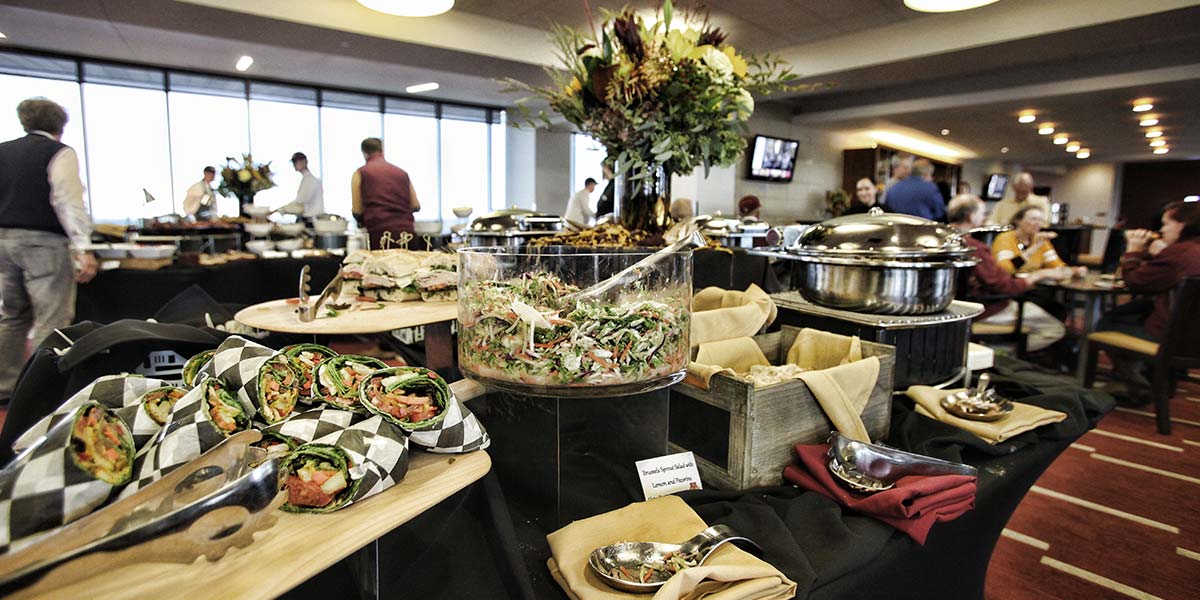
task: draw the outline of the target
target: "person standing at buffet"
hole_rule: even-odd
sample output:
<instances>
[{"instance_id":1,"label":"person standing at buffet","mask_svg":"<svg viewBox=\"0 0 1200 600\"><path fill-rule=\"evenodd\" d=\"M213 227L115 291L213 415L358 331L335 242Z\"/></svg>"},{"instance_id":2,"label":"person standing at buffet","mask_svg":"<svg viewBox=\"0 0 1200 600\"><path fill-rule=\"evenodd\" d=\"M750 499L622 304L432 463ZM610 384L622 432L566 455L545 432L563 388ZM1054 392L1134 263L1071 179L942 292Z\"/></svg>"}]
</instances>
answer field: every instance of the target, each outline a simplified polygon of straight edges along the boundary
<instances>
[{"instance_id":1,"label":"person standing at buffet","mask_svg":"<svg viewBox=\"0 0 1200 600\"><path fill-rule=\"evenodd\" d=\"M390 232L393 239L398 238L401 232L414 233L414 213L420 211L420 205L415 189L407 172L384 159L383 142L378 138L371 137L363 140L360 146L366 164L355 171L351 181L352 213L358 221L369 233L371 248L380 248L380 240L385 232Z\"/></svg>"},{"instance_id":2,"label":"person standing at buffet","mask_svg":"<svg viewBox=\"0 0 1200 600\"><path fill-rule=\"evenodd\" d=\"M607 166L602 164L603 179L607 181L606 185L598 200L595 214L600 217L612 214L615 209L615 177L611 169Z\"/></svg>"},{"instance_id":3,"label":"person standing at buffet","mask_svg":"<svg viewBox=\"0 0 1200 600\"><path fill-rule=\"evenodd\" d=\"M589 177L585 179L584 188L575 193L570 200L565 211L564 217L567 221L586 226L592 226L596 214L591 210L591 195L598 184L594 178Z\"/></svg>"},{"instance_id":4,"label":"person standing at buffet","mask_svg":"<svg viewBox=\"0 0 1200 600\"><path fill-rule=\"evenodd\" d=\"M193 217L198 220L205 220L211 218L212 214L214 195L211 185L215 178L216 174L215 168L211 166L206 166L203 171L202 179L190 186L186 193L183 205L185 215Z\"/></svg>"},{"instance_id":5,"label":"person standing at buffet","mask_svg":"<svg viewBox=\"0 0 1200 600\"><path fill-rule=\"evenodd\" d=\"M83 202L83 188L76 151L60 141L68 116L61 106L45 98L33 98L21 102L16 110L26 136L0 144L0 317L0 404L8 404L25 359L26 342L31 335L39 342L55 329L69 326L73 321L77 283L87 283L95 276L98 266L96 259L86 248L90 241L92 222Z\"/></svg>"},{"instance_id":6,"label":"person standing at buffet","mask_svg":"<svg viewBox=\"0 0 1200 600\"><path fill-rule=\"evenodd\" d=\"M892 176L885 181L883 193L879 198L879 203L886 206L888 192L898 183L911 175L914 157L910 154L904 153L899 153L892 156L890 160Z\"/></svg>"},{"instance_id":7,"label":"person standing at buffet","mask_svg":"<svg viewBox=\"0 0 1200 600\"><path fill-rule=\"evenodd\" d=\"M760 219L762 204L758 197L753 195L747 195L740 199L738 205L738 210L739 216L743 222L751 223L756 222Z\"/></svg>"},{"instance_id":8,"label":"person standing at buffet","mask_svg":"<svg viewBox=\"0 0 1200 600\"><path fill-rule=\"evenodd\" d=\"M867 214L870 209L879 205L877 198L877 188L873 181L869 178L864 177L856 182L855 194L848 208L842 215Z\"/></svg>"},{"instance_id":9,"label":"person standing at buffet","mask_svg":"<svg viewBox=\"0 0 1200 600\"><path fill-rule=\"evenodd\" d=\"M291 204L298 208L302 208L302 212L298 210L294 211L310 219L324 213L323 194L323 187L320 179L313 175L308 168L307 156L301 152L297 152L290 158L296 172L300 173L302 177L295 199Z\"/></svg>"},{"instance_id":10,"label":"person standing at buffet","mask_svg":"<svg viewBox=\"0 0 1200 600\"><path fill-rule=\"evenodd\" d=\"M930 160L920 159L913 162L912 171L910 175L887 190L887 209L893 212L912 215L932 220L943 220L946 215L946 206L940 191L930 180L934 168Z\"/></svg>"},{"instance_id":11,"label":"person standing at buffet","mask_svg":"<svg viewBox=\"0 0 1200 600\"><path fill-rule=\"evenodd\" d=\"M1034 182L1032 175L1026 172L1021 172L1015 179L1012 185L1013 196L1004 199L997 203L989 219L989 224L1006 225L1011 223L1017 212L1028 206L1032 206L1038 208L1043 216L1050 214L1050 207L1048 199L1044 196L1040 196L1032 193Z\"/></svg>"}]
</instances>

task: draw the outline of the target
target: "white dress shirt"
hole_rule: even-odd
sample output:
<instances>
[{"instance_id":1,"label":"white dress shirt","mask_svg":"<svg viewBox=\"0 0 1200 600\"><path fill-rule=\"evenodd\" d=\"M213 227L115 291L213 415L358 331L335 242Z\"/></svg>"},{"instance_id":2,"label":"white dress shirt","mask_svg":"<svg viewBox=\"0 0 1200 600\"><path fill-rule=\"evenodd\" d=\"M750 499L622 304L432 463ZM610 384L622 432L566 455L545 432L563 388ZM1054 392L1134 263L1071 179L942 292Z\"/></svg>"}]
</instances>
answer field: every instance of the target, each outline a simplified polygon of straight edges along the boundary
<instances>
[{"instance_id":1,"label":"white dress shirt","mask_svg":"<svg viewBox=\"0 0 1200 600\"><path fill-rule=\"evenodd\" d=\"M84 187L80 178L78 157L73 148L66 146L53 157L47 168L47 175L51 190L49 201L68 238L72 249L80 251L91 243L92 220L83 202ZM33 133L55 140L55 137L44 131L33 131Z\"/></svg>"},{"instance_id":2,"label":"white dress shirt","mask_svg":"<svg viewBox=\"0 0 1200 600\"><path fill-rule=\"evenodd\" d=\"M209 184L202 179L191 186L187 192L183 204L183 209L186 215L195 216L199 210L206 202L205 198L208 198L207 203L212 204L213 191Z\"/></svg>"},{"instance_id":3,"label":"white dress shirt","mask_svg":"<svg viewBox=\"0 0 1200 600\"><path fill-rule=\"evenodd\" d=\"M323 194L323 187L321 181L307 169L302 172L302 177L294 203L303 206L303 215L307 217L314 217L324 213Z\"/></svg>"},{"instance_id":4,"label":"white dress shirt","mask_svg":"<svg viewBox=\"0 0 1200 600\"><path fill-rule=\"evenodd\" d=\"M997 203L988 220L989 224L1009 225L1012 219L1022 208L1029 207L1038 208L1042 213L1043 219L1048 223L1050 216L1050 204L1047 197L1030 193L1023 202L1017 200L1015 196L1009 196Z\"/></svg>"},{"instance_id":5,"label":"white dress shirt","mask_svg":"<svg viewBox=\"0 0 1200 600\"><path fill-rule=\"evenodd\" d=\"M575 222L584 225L591 225L595 215L593 210L590 205L590 194L585 187L574 194L570 200L564 215L566 220Z\"/></svg>"}]
</instances>

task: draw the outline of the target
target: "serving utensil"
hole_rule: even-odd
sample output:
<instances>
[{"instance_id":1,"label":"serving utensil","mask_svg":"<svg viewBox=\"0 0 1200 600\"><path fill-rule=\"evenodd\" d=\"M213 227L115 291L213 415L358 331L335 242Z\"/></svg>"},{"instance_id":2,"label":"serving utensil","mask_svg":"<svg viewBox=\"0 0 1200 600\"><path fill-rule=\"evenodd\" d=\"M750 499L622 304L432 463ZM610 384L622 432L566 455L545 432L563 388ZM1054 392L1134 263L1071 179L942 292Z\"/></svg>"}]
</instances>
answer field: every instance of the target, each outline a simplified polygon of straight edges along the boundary
<instances>
[{"instance_id":1,"label":"serving utensil","mask_svg":"<svg viewBox=\"0 0 1200 600\"><path fill-rule=\"evenodd\" d=\"M848 438L835 431L830 434L829 443L830 471L855 491L872 493L890 488L901 478L908 475L944 475L951 474L977 476L977 469L971 466L899 450L880 444L867 443Z\"/></svg>"},{"instance_id":2,"label":"serving utensil","mask_svg":"<svg viewBox=\"0 0 1200 600\"><path fill-rule=\"evenodd\" d=\"M313 305L309 306L308 301L308 281L312 278L308 277L308 266L306 265L302 268L300 301L297 312L300 322L311 322L316 319L321 307L326 303L339 297L343 286L343 278L340 272L329 282Z\"/></svg>"},{"instance_id":3,"label":"serving utensil","mask_svg":"<svg viewBox=\"0 0 1200 600\"><path fill-rule=\"evenodd\" d=\"M611 290L642 278L656 265L666 259L672 254L690 247L697 248L707 247L707 240L699 231L695 231L689 236L659 250L608 278L582 290L566 295L562 298L564 305L569 306L580 300L595 298L602 296Z\"/></svg>"},{"instance_id":4,"label":"serving utensil","mask_svg":"<svg viewBox=\"0 0 1200 600\"><path fill-rule=\"evenodd\" d=\"M705 529L695 536L679 544L658 542L620 542L592 550L587 564L608 585L619 590L637 593L653 592L663 585L673 574L655 570L649 573L645 582L629 581L610 574L623 568L635 577L643 567L660 566L666 565L673 555L686 561L688 568L701 565L717 548L728 542L743 542L757 553L762 553L761 547L754 541L739 535L728 525L717 525Z\"/></svg>"},{"instance_id":5,"label":"serving utensil","mask_svg":"<svg viewBox=\"0 0 1200 600\"><path fill-rule=\"evenodd\" d=\"M976 388L961 391L943 397L940 402L941 406L948 412L955 416L970 420L988 422L1000 420L1008 416L1013 411L1013 403L1009 400L998 395L994 389L988 389L990 382L990 374L984 373L980 377Z\"/></svg>"}]
</instances>

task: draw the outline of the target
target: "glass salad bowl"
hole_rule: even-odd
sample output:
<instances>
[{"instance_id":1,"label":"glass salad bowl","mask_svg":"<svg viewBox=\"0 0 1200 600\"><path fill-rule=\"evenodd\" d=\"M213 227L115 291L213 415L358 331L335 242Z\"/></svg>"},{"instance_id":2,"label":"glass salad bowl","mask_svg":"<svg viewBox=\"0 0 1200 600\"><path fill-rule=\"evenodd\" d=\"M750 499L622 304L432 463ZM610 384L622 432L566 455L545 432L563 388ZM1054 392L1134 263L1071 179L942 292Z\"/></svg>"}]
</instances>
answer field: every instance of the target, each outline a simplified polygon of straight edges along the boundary
<instances>
[{"instance_id":1,"label":"glass salad bowl","mask_svg":"<svg viewBox=\"0 0 1200 600\"><path fill-rule=\"evenodd\" d=\"M458 349L459 367L464 376L497 390L535 396L592 398L631 395L665 387L682 380L688 364L692 270L691 250L660 254L656 263L637 270L637 276L595 295L586 290L653 255L655 251L638 249L601 250L551 246L517 251L501 247L459 249Z\"/></svg>"}]
</instances>

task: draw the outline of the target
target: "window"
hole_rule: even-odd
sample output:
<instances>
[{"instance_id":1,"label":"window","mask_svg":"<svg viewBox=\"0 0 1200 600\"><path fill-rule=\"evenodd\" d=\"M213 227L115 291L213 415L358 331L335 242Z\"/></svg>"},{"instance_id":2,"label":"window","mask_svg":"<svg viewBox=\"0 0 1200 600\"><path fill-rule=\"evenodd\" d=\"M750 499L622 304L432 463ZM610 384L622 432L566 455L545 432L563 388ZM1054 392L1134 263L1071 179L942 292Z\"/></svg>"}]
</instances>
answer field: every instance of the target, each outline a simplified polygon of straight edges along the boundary
<instances>
[{"instance_id":1,"label":"window","mask_svg":"<svg viewBox=\"0 0 1200 600\"><path fill-rule=\"evenodd\" d=\"M23 100L33 97L45 97L63 106L69 116L61 141L75 149L80 165L80 177L85 184L84 203L88 205L89 197L86 188L87 180L87 155L83 128L84 120L81 106L80 87L78 82L18 76L0 74L0 107L4 110L0 123L0 142L22 137L26 135L15 113L16 106Z\"/></svg>"},{"instance_id":2,"label":"window","mask_svg":"<svg viewBox=\"0 0 1200 600\"><path fill-rule=\"evenodd\" d=\"M497 121L491 125L491 146L489 155L491 164L491 191L490 210L497 210L507 207L506 180L506 137L507 123L504 111L495 111Z\"/></svg>"},{"instance_id":3,"label":"window","mask_svg":"<svg viewBox=\"0 0 1200 600\"><path fill-rule=\"evenodd\" d=\"M169 92L171 162L175 192L175 210L181 214L187 189L202 178L205 166L213 166L218 170L217 180L212 183L214 189L219 185L220 172L227 156L240 160L242 154L249 151L247 101L243 98L226 97L195 93ZM216 214L234 216L239 214L239 200L216 194Z\"/></svg>"},{"instance_id":4,"label":"window","mask_svg":"<svg viewBox=\"0 0 1200 600\"><path fill-rule=\"evenodd\" d=\"M264 191L256 195L256 202L278 208L294 200L302 176L293 169L290 159L294 152L303 152L308 158L309 169L315 175L321 178L320 139L318 121L318 110L316 106L252 99L249 103L251 136L250 145L255 161L270 162L276 187Z\"/></svg>"},{"instance_id":5,"label":"window","mask_svg":"<svg viewBox=\"0 0 1200 600\"><path fill-rule=\"evenodd\" d=\"M363 139L369 137L381 137L381 113L330 107L320 108L321 124L322 168L325 208L327 212L341 215L347 219L351 219L351 204L350 183L352 175L363 163L360 145Z\"/></svg>"},{"instance_id":6,"label":"window","mask_svg":"<svg viewBox=\"0 0 1200 600\"><path fill-rule=\"evenodd\" d=\"M409 175L422 208L414 217L419 220L437 220L439 213L439 200L440 184L438 174L438 120L431 117L391 114L384 114L384 132L385 154L389 161L405 170Z\"/></svg>"},{"instance_id":7,"label":"window","mask_svg":"<svg viewBox=\"0 0 1200 600\"><path fill-rule=\"evenodd\" d=\"M86 115L85 133L90 160L88 169L91 192L93 220L99 222L129 223L137 219L174 212L167 116L166 94L162 91L89 83L82 84L83 105ZM155 198L154 202L146 203L143 188Z\"/></svg>"},{"instance_id":8,"label":"window","mask_svg":"<svg viewBox=\"0 0 1200 600\"><path fill-rule=\"evenodd\" d=\"M591 206L594 211L596 204L605 186L601 164L607 155L603 146L591 137L583 134L572 134L571 161L571 195L584 188L584 181L590 177L597 181L597 188L591 195Z\"/></svg>"},{"instance_id":9,"label":"window","mask_svg":"<svg viewBox=\"0 0 1200 600\"><path fill-rule=\"evenodd\" d=\"M441 129L442 201L439 213L444 223L453 222L457 217L453 216L452 208L470 206L476 215L487 213L489 208L488 195L488 123L445 118L440 121Z\"/></svg>"}]
</instances>

